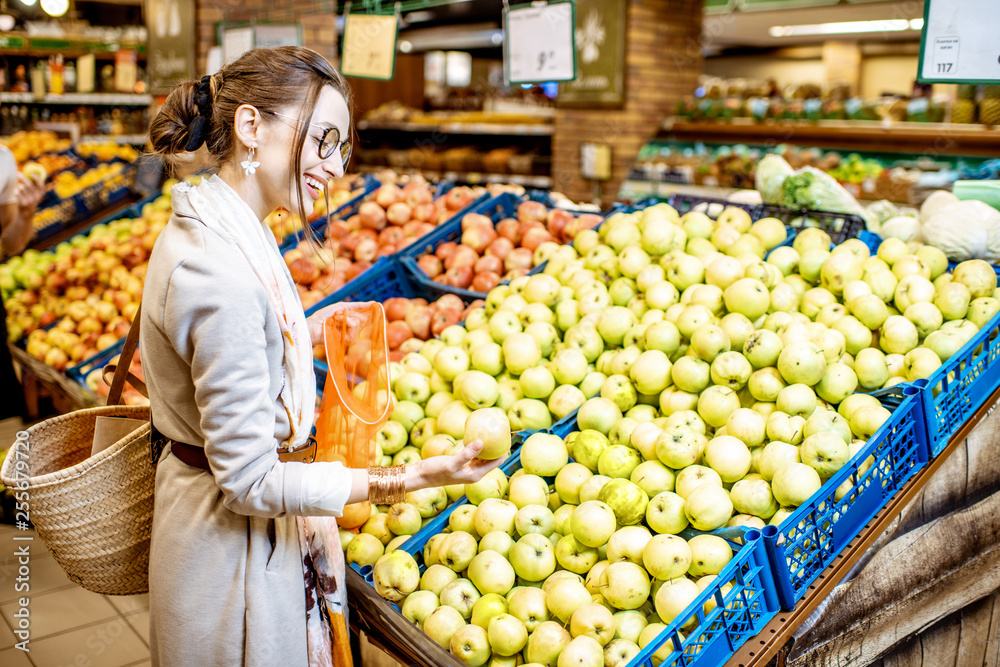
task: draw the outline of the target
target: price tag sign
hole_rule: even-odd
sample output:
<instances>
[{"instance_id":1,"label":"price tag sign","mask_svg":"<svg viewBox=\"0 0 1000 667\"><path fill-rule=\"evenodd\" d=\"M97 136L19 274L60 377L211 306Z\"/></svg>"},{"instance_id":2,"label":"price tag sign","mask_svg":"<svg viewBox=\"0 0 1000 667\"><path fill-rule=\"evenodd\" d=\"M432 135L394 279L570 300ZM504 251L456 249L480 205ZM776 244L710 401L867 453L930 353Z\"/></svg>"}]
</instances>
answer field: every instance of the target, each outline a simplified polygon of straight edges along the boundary
<instances>
[{"instance_id":1,"label":"price tag sign","mask_svg":"<svg viewBox=\"0 0 1000 667\"><path fill-rule=\"evenodd\" d=\"M344 75L362 78L389 80L393 78L397 35L397 19L395 15L350 14L346 16L341 70Z\"/></svg>"},{"instance_id":2,"label":"price tag sign","mask_svg":"<svg viewBox=\"0 0 1000 667\"><path fill-rule=\"evenodd\" d=\"M918 80L923 83L945 83L990 84L1000 81L1000 43L995 36L994 22L985 17L995 17L997 8L996 0L925 0L924 22L922 31Z\"/></svg>"},{"instance_id":3,"label":"price tag sign","mask_svg":"<svg viewBox=\"0 0 1000 667\"><path fill-rule=\"evenodd\" d=\"M576 75L574 6L572 2L559 2L541 6L531 5L504 10L504 50L505 72L508 84L520 84L575 80Z\"/></svg>"}]
</instances>

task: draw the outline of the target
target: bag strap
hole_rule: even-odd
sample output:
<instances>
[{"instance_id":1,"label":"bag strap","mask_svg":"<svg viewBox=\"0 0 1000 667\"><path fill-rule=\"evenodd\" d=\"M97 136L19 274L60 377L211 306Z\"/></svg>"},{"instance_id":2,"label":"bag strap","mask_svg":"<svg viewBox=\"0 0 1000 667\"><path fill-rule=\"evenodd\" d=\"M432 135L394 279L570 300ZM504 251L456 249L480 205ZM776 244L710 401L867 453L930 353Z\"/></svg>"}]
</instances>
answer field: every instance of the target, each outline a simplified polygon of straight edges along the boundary
<instances>
[{"instance_id":1,"label":"bag strap","mask_svg":"<svg viewBox=\"0 0 1000 667\"><path fill-rule=\"evenodd\" d=\"M107 401L107 406L121 405L121 396L127 379L138 389L144 393L145 387L129 370L137 346L140 330L141 310L142 304L140 302L127 336L117 365L110 364L104 368L104 374L113 370L114 374L111 384ZM136 386L136 381L143 387Z\"/></svg>"}]
</instances>

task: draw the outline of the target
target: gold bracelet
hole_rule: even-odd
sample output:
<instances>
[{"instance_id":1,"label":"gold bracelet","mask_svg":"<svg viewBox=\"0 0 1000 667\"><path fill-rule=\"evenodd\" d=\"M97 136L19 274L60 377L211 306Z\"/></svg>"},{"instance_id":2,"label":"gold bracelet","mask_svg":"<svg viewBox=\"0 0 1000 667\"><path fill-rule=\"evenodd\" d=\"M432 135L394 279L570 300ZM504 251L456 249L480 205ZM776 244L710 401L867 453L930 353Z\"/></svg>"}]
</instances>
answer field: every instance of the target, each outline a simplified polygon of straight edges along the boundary
<instances>
[{"instance_id":1,"label":"gold bracelet","mask_svg":"<svg viewBox=\"0 0 1000 667\"><path fill-rule=\"evenodd\" d=\"M388 467L372 466L368 468L369 478L369 502L378 505L390 505L404 501L406 496L405 487L405 466L398 465Z\"/></svg>"}]
</instances>

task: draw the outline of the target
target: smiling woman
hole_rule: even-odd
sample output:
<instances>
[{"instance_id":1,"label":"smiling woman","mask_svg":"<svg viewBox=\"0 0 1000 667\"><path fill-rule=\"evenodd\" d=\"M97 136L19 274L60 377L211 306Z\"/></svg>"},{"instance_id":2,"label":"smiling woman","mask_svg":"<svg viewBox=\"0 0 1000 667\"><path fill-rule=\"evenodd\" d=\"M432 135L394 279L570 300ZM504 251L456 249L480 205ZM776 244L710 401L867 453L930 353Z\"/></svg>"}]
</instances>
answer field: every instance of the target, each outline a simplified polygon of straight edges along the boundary
<instances>
[{"instance_id":1,"label":"smiling woman","mask_svg":"<svg viewBox=\"0 0 1000 667\"><path fill-rule=\"evenodd\" d=\"M151 253L144 286L140 346L151 406L157 472L149 570L150 642L153 665L352 665L343 610L346 605L343 554L334 517L341 517L347 503L400 503L407 492L475 481L501 462L476 459L484 444L476 440L459 452L402 466L357 471L327 460L308 463L317 449L312 438L316 390L311 346L322 339L323 323L340 304L321 309L307 320L295 284L263 219L277 207L297 210L305 220L331 177L341 176L350 153L350 95L342 76L319 54L296 46L250 51L214 75L177 87L150 126L153 148L167 157L206 146L219 171L199 184L180 183L170 191L173 214ZM315 587L323 585L324 614Z\"/></svg>"}]
</instances>

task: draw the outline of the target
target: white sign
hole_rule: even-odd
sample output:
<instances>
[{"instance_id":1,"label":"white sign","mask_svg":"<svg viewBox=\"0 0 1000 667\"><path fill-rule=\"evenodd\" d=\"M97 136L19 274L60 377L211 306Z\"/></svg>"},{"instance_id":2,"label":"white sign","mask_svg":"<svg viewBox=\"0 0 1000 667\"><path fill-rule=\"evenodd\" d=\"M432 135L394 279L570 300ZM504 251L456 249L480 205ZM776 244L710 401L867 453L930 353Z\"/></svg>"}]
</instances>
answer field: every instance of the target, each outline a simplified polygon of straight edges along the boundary
<instances>
[{"instance_id":1,"label":"white sign","mask_svg":"<svg viewBox=\"0 0 1000 667\"><path fill-rule=\"evenodd\" d=\"M921 36L920 67L918 75L919 81L926 83L968 83L979 84L1000 81L1000 40L996 39L995 21L998 5L997 0L926 0L924 25Z\"/></svg>"},{"instance_id":2,"label":"white sign","mask_svg":"<svg viewBox=\"0 0 1000 667\"><path fill-rule=\"evenodd\" d=\"M397 33L397 19L395 15L382 15L350 14L346 16L341 69L343 74L354 77L389 80L393 78Z\"/></svg>"},{"instance_id":3,"label":"white sign","mask_svg":"<svg viewBox=\"0 0 1000 667\"><path fill-rule=\"evenodd\" d=\"M539 7L533 5L504 10L505 38L505 66L507 79L510 84L532 83L573 80L576 76L574 7L572 2L560 2Z\"/></svg>"}]
</instances>

